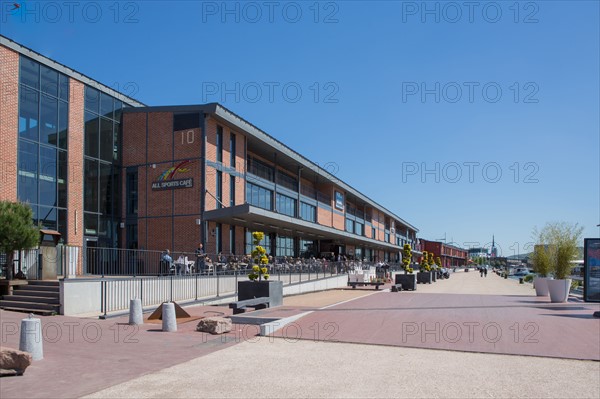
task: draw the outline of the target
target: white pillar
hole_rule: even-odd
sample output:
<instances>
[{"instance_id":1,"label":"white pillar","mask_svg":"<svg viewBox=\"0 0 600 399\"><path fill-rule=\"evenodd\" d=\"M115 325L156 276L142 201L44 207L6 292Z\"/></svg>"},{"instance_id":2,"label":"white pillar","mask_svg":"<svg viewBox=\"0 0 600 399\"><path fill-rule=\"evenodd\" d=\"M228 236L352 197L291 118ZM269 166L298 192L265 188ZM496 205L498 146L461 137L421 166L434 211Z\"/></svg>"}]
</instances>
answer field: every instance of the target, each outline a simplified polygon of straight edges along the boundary
<instances>
[{"instance_id":1,"label":"white pillar","mask_svg":"<svg viewBox=\"0 0 600 399\"><path fill-rule=\"evenodd\" d=\"M170 302L162 303L162 330L166 332L177 332L177 327L175 309L174 303Z\"/></svg>"},{"instance_id":2,"label":"white pillar","mask_svg":"<svg viewBox=\"0 0 600 399\"><path fill-rule=\"evenodd\" d=\"M139 299L131 299L130 302L129 325L139 325L143 324L143 315L142 311L141 300Z\"/></svg>"},{"instance_id":3,"label":"white pillar","mask_svg":"<svg viewBox=\"0 0 600 399\"><path fill-rule=\"evenodd\" d=\"M19 350L27 352L31 354L34 361L43 359L43 341L41 323L40 318L33 318L31 313L29 317L30 318L22 319L21 325Z\"/></svg>"}]
</instances>

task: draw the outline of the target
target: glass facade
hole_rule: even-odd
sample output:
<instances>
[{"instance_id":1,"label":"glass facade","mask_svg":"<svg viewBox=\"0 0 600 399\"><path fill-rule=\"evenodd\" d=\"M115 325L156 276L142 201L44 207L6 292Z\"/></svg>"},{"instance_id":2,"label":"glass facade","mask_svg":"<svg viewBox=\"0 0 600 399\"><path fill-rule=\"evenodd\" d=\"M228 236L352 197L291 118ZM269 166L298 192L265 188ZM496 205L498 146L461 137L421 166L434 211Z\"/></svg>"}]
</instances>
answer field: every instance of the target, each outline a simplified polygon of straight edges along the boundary
<instances>
[{"instance_id":1,"label":"glass facade","mask_svg":"<svg viewBox=\"0 0 600 399\"><path fill-rule=\"evenodd\" d=\"M251 254L254 248L253 241L252 233L253 231L246 229L245 236L245 254ZM259 244L266 250L267 255L271 255L271 237L268 235L266 233L263 239Z\"/></svg>"},{"instance_id":2,"label":"glass facade","mask_svg":"<svg viewBox=\"0 0 600 399\"><path fill-rule=\"evenodd\" d=\"M114 247L118 244L117 227L119 217L120 191L119 171L120 159L119 149L120 145L120 121L123 104L120 100L89 86L85 86L84 117L84 188L84 235L99 238L98 246ZM133 213L133 208L137 208L137 196L128 198L128 214Z\"/></svg>"},{"instance_id":3,"label":"glass facade","mask_svg":"<svg viewBox=\"0 0 600 399\"><path fill-rule=\"evenodd\" d=\"M280 257L283 256L295 256L294 241L293 237L277 236L276 239L276 256Z\"/></svg>"},{"instance_id":4,"label":"glass facade","mask_svg":"<svg viewBox=\"0 0 600 399\"><path fill-rule=\"evenodd\" d=\"M276 196L276 202L277 212L283 214L293 217L297 216L296 215L296 200L290 197L277 193Z\"/></svg>"},{"instance_id":5,"label":"glass facade","mask_svg":"<svg viewBox=\"0 0 600 399\"><path fill-rule=\"evenodd\" d=\"M271 210L273 209L272 204L272 191L248 182L247 181L246 188L246 202L251 205L259 207L264 209Z\"/></svg>"},{"instance_id":6,"label":"glass facade","mask_svg":"<svg viewBox=\"0 0 600 399\"><path fill-rule=\"evenodd\" d=\"M25 56L20 56L19 75L18 164L17 195L20 201L28 203L32 208L34 216L34 223L49 229L57 230L65 237L67 233L67 166L69 79L68 77Z\"/></svg>"},{"instance_id":7,"label":"glass facade","mask_svg":"<svg viewBox=\"0 0 600 399\"><path fill-rule=\"evenodd\" d=\"M300 215L301 219L312 222L316 222L316 207L305 203L301 201L300 208Z\"/></svg>"}]
</instances>

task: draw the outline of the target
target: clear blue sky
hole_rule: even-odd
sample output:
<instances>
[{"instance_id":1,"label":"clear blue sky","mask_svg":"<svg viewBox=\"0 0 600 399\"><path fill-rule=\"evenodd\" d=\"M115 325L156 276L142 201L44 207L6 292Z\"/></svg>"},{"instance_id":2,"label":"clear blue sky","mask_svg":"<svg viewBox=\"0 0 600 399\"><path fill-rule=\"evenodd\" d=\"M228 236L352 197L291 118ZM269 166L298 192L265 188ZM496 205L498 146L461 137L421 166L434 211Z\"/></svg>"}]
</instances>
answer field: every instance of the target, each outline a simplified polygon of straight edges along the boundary
<instances>
[{"instance_id":1,"label":"clear blue sky","mask_svg":"<svg viewBox=\"0 0 600 399\"><path fill-rule=\"evenodd\" d=\"M598 237L600 220L599 1L569 1L497 2L474 2L471 9L462 2L226 2L165 1L69 3L25 1L13 12L11 2L1 1L0 33L149 105L192 104L217 101L320 165L419 228L421 238L443 238L461 245L489 245L494 234L502 256L527 251L533 227L552 221L569 221L585 226L584 237Z\"/></svg>"}]
</instances>

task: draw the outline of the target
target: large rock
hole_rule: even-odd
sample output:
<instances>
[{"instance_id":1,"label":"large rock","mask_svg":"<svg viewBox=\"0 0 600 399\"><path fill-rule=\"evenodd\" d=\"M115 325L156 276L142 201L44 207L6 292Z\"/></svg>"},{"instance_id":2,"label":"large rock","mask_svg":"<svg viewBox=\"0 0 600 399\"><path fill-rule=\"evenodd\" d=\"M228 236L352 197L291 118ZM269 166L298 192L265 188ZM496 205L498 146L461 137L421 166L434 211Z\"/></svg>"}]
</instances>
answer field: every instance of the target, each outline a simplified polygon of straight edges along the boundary
<instances>
[{"instance_id":1,"label":"large rock","mask_svg":"<svg viewBox=\"0 0 600 399\"><path fill-rule=\"evenodd\" d=\"M22 375L27 367L32 364L32 357L30 353L14 349L8 348L2 348L0 351L0 375Z\"/></svg>"},{"instance_id":2,"label":"large rock","mask_svg":"<svg viewBox=\"0 0 600 399\"><path fill-rule=\"evenodd\" d=\"M229 332L232 330L232 323L231 319L227 318L219 317L210 317L200 320L197 326L197 331L203 332L207 332L213 334L221 334Z\"/></svg>"}]
</instances>

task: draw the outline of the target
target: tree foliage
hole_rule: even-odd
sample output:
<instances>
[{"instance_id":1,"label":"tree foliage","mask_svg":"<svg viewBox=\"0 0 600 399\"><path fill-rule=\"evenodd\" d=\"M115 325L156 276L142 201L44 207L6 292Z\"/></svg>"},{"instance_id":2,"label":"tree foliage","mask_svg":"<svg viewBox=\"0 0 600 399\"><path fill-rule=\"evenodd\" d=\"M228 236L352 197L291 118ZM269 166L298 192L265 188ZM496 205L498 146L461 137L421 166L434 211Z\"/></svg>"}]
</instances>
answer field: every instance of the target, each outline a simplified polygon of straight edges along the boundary
<instances>
[{"instance_id":1,"label":"tree foliage","mask_svg":"<svg viewBox=\"0 0 600 399\"><path fill-rule=\"evenodd\" d=\"M16 203L5 201L0 201L0 252L7 254L7 263L10 269L10 275L14 274L13 256L15 251L32 248L38 245L39 241L39 229L33 225L33 213L31 209L28 205L21 203Z\"/></svg>"}]
</instances>

